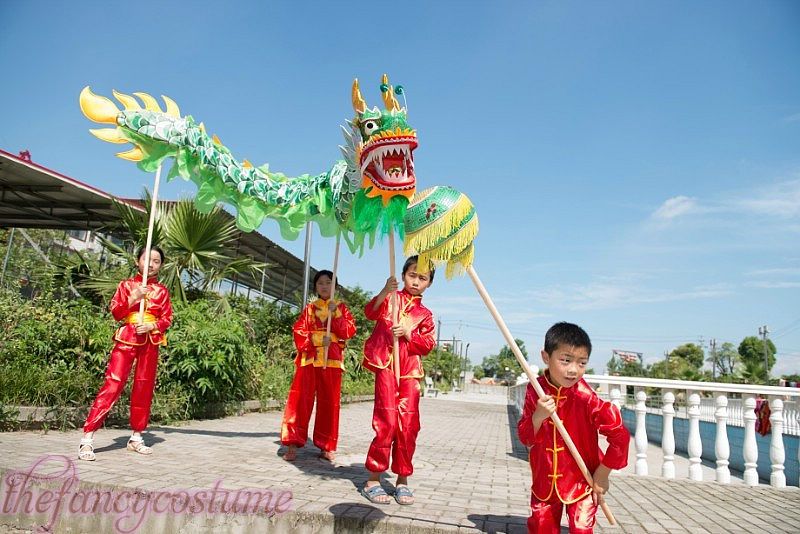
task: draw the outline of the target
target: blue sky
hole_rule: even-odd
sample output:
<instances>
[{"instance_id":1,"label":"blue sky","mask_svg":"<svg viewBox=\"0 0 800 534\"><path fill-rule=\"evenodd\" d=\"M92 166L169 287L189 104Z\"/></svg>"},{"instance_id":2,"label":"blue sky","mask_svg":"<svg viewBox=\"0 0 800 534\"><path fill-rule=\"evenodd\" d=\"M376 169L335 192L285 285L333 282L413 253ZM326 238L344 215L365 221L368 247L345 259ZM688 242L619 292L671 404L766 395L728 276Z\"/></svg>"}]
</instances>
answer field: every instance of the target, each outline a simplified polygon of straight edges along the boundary
<instances>
[{"instance_id":1,"label":"blue sky","mask_svg":"<svg viewBox=\"0 0 800 534\"><path fill-rule=\"evenodd\" d=\"M592 365L600 371L614 348L644 352L647 363L683 342L735 342L768 324L779 352L777 372L800 372L800 68L800 5L795 2L407 2L386 6L361 2L205 2L0 2L0 57L6 74L0 88L0 148L12 152L29 148L35 161L120 196L136 196L153 179L114 155L116 147L92 138L76 99L87 83L99 94L141 91L169 96L220 138L239 157L292 175L325 171L339 156L340 124L352 115L349 93L353 77L359 77L368 105L378 104L381 73L405 87L411 123L421 139L414 158L419 188L448 184L470 195L481 221L474 264L513 332L533 352L540 350L544 332L554 321L569 320L583 325L595 341ZM442 324L441 337L464 339L473 362L499 350L503 341L467 277L447 282L442 275L425 297ZM376 291L388 275L387 250L382 244L359 258L343 255L341 281ZM333 241L314 238L313 264L320 269L332 264ZM176 180L162 189L164 199L191 195L193 186ZM260 230L300 256L303 243L281 242L275 223L267 222Z\"/></svg>"}]
</instances>

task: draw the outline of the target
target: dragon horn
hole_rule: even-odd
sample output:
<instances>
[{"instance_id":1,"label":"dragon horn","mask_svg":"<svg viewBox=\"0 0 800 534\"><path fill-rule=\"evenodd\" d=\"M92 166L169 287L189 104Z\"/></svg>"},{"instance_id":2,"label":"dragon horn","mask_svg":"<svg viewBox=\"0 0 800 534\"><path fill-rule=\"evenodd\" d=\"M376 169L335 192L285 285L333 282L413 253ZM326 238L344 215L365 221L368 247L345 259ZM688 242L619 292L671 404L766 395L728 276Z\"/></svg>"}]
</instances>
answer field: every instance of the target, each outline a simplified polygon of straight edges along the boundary
<instances>
[{"instance_id":1,"label":"dragon horn","mask_svg":"<svg viewBox=\"0 0 800 534\"><path fill-rule=\"evenodd\" d=\"M366 102L364 100L361 94L358 82L358 79L354 79L352 90L352 102L354 110L359 114L363 113L367 108Z\"/></svg>"},{"instance_id":2,"label":"dragon horn","mask_svg":"<svg viewBox=\"0 0 800 534\"><path fill-rule=\"evenodd\" d=\"M383 74L382 79L382 85L386 85L388 89L386 91L382 91L382 97L387 110L391 111L400 109L400 105L394 95L393 88L389 83L387 74Z\"/></svg>"},{"instance_id":3,"label":"dragon horn","mask_svg":"<svg viewBox=\"0 0 800 534\"><path fill-rule=\"evenodd\" d=\"M88 85L80 92L79 102L81 110L88 119L99 123L116 124L116 119L120 111L110 99L94 94Z\"/></svg>"}]
</instances>

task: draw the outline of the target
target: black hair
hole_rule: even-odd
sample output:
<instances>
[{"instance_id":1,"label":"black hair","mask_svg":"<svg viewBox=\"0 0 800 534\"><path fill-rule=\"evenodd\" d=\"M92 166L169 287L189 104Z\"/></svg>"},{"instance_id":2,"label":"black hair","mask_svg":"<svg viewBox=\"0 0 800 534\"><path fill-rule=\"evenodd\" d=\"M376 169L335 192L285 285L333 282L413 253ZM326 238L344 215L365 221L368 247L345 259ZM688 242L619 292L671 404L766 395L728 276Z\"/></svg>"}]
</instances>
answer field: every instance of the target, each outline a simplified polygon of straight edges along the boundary
<instances>
[{"instance_id":1,"label":"black hair","mask_svg":"<svg viewBox=\"0 0 800 534\"><path fill-rule=\"evenodd\" d=\"M404 276L409 269L413 265L418 265L418 256L414 255L409 257L406 261L402 269L402 275ZM430 283L432 284L434 279L435 273L435 267L431 265L431 268L428 274Z\"/></svg>"},{"instance_id":2,"label":"black hair","mask_svg":"<svg viewBox=\"0 0 800 534\"><path fill-rule=\"evenodd\" d=\"M328 270L320 270L314 276L312 285L315 289L317 283L322 276L326 276L333 280L333 275L332 271Z\"/></svg>"},{"instance_id":3,"label":"black hair","mask_svg":"<svg viewBox=\"0 0 800 534\"><path fill-rule=\"evenodd\" d=\"M166 257L162 249L158 246L151 246L150 249L152 251L157 251L160 255L162 264L166 263ZM137 260L142 258L146 251L146 247L141 247L137 254Z\"/></svg>"},{"instance_id":4,"label":"black hair","mask_svg":"<svg viewBox=\"0 0 800 534\"><path fill-rule=\"evenodd\" d=\"M561 345L586 348L590 356L592 348L591 341L587 333L580 326L567 322L560 322L553 325L545 334L544 351L551 355Z\"/></svg>"}]
</instances>

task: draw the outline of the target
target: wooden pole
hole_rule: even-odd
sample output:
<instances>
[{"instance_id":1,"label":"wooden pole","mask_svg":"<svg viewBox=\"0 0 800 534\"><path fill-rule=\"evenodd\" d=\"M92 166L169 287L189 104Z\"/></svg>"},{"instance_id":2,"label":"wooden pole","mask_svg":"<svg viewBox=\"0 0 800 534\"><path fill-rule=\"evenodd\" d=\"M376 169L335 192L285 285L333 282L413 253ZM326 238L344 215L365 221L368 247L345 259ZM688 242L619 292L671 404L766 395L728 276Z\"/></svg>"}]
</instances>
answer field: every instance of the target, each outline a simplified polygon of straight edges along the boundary
<instances>
[{"instance_id":1,"label":"wooden pole","mask_svg":"<svg viewBox=\"0 0 800 534\"><path fill-rule=\"evenodd\" d=\"M492 300L473 267L469 266L467 271L475 286L516 358L522 367L539 397L543 397L545 394L537 380L536 376L526 361L504 321L495 306ZM590 488L594 486L592 476L557 413L553 412L550 417L576 462ZM601 509L611 525L616 525L616 521L609 507L603 499Z\"/></svg>"},{"instance_id":2,"label":"wooden pole","mask_svg":"<svg viewBox=\"0 0 800 534\"><path fill-rule=\"evenodd\" d=\"M156 171L152 198L151 196L151 201L147 236L145 250L145 259L142 277L142 287L146 288L149 272L149 265L152 242L152 236L154 228L155 217L157 209L158 194L162 167L160 163ZM142 298L140 302L139 315L139 325L144 324L145 304L146 298Z\"/></svg>"},{"instance_id":3,"label":"wooden pole","mask_svg":"<svg viewBox=\"0 0 800 534\"><path fill-rule=\"evenodd\" d=\"M390 277L396 278L394 233L394 229L390 228L388 243L389 247ZM399 344L399 339L393 335L393 367L398 388L400 384ZM390 306L392 311L392 318L393 326L398 324L399 320L399 308L396 291L391 294Z\"/></svg>"},{"instance_id":4,"label":"wooden pole","mask_svg":"<svg viewBox=\"0 0 800 534\"><path fill-rule=\"evenodd\" d=\"M329 302L335 302L338 263L340 246L340 241L341 233L339 232L336 237L334 260L332 274L332 287ZM335 312L329 309L326 328L326 336L330 338L332 318ZM329 345L324 347L323 369L327 369Z\"/></svg>"}]
</instances>

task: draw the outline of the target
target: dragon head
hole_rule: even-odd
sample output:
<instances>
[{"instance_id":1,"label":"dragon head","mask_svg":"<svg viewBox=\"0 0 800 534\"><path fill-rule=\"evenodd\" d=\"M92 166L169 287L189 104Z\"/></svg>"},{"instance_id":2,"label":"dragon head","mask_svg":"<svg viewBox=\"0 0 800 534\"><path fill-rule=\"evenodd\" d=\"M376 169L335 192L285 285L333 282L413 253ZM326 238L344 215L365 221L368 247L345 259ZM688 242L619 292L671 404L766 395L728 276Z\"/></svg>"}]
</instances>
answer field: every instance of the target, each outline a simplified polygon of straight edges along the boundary
<instances>
[{"instance_id":1,"label":"dragon head","mask_svg":"<svg viewBox=\"0 0 800 534\"><path fill-rule=\"evenodd\" d=\"M407 124L407 111L399 105L394 93L402 94L402 86L392 87L388 81L388 76L383 74L381 89L385 109L379 110L376 106L369 110L361 94L357 78L352 84L352 102L356 115L351 124L356 134L355 155L362 177L362 186L366 192L366 197L380 197L386 205L391 198L400 195L410 198L415 193L416 181L413 162L413 150L418 146L416 132Z\"/></svg>"}]
</instances>

